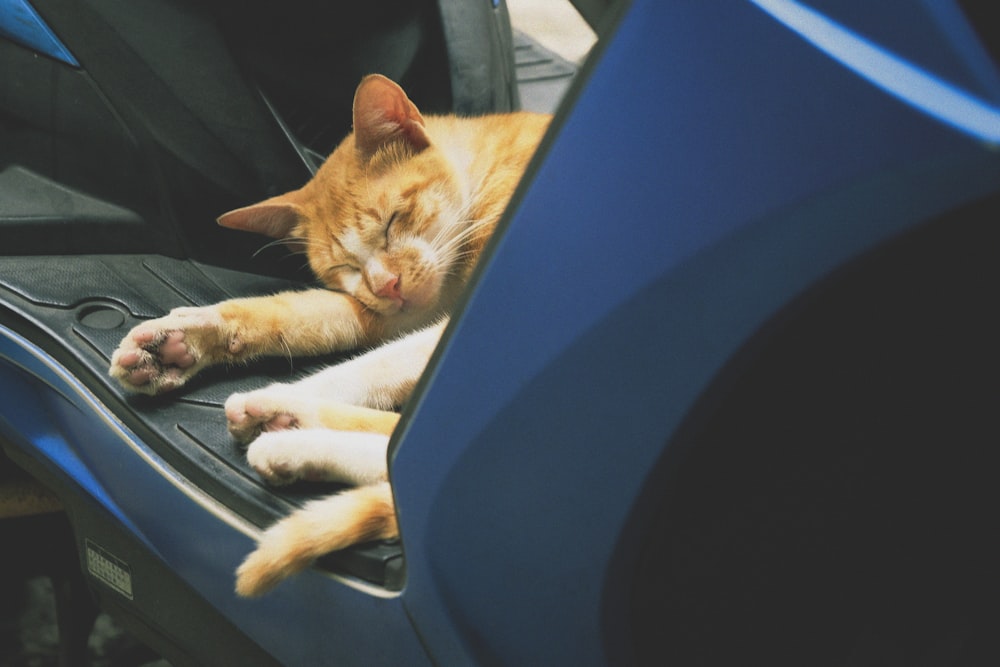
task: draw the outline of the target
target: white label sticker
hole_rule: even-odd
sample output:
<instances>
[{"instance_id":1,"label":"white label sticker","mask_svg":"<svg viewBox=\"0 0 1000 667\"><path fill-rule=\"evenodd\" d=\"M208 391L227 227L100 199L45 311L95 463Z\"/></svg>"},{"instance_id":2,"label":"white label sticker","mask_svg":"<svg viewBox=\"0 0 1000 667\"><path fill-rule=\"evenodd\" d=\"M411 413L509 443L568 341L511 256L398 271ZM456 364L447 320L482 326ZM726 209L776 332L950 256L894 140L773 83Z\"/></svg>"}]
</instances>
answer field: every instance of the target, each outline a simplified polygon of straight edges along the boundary
<instances>
[{"instance_id":1,"label":"white label sticker","mask_svg":"<svg viewBox=\"0 0 1000 667\"><path fill-rule=\"evenodd\" d=\"M91 541L85 539L87 568L90 574L129 599L133 600L132 577L130 567L124 562Z\"/></svg>"}]
</instances>

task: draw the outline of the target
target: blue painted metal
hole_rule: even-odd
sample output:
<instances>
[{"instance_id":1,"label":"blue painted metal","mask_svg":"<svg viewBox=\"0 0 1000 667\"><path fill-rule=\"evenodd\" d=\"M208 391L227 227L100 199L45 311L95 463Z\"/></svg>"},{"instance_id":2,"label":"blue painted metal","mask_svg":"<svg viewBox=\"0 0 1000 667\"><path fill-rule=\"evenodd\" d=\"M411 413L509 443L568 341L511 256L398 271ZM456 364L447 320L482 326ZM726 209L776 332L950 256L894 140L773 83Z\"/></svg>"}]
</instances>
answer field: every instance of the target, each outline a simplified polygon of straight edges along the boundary
<instances>
[{"instance_id":1,"label":"blue painted metal","mask_svg":"<svg viewBox=\"0 0 1000 667\"><path fill-rule=\"evenodd\" d=\"M5 37L45 55L72 66L79 67L79 63L72 54L27 0L0 0L0 37Z\"/></svg>"},{"instance_id":2,"label":"blue painted metal","mask_svg":"<svg viewBox=\"0 0 1000 667\"><path fill-rule=\"evenodd\" d=\"M977 132L964 133L861 76L752 4L674 3L636 0L604 51L482 274L398 443L392 468L410 579L403 599L434 658L446 664L625 664L627 616L619 587L628 577L611 566L630 548L624 531L650 471L722 367L785 305L854 257L943 211L1000 186L1000 158ZM954 111L963 123L979 112L966 105Z\"/></svg>"},{"instance_id":3,"label":"blue painted metal","mask_svg":"<svg viewBox=\"0 0 1000 667\"><path fill-rule=\"evenodd\" d=\"M760 7L821 50L881 88L915 107L984 141L1000 142L1000 107L989 103L912 63L802 4L793 0L752 0Z\"/></svg>"}]
</instances>

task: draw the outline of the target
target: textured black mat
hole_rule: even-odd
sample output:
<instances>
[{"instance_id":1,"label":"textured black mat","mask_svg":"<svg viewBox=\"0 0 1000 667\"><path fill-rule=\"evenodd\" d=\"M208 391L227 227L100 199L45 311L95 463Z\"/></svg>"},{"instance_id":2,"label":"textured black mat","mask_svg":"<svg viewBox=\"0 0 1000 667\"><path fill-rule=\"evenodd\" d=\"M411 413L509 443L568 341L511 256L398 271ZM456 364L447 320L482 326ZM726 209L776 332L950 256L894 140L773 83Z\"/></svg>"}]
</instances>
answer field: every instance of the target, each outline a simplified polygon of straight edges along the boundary
<instances>
[{"instance_id":1,"label":"textured black mat","mask_svg":"<svg viewBox=\"0 0 1000 667\"><path fill-rule=\"evenodd\" d=\"M207 305L227 298L267 294L310 285L154 255L88 255L82 256L0 257L0 323L19 332L71 371L156 452L205 491L257 525L267 525L306 500L336 490L336 485L303 483L277 489L265 486L246 463L243 451L228 434L221 406L231 393L259 388L275 382L293 381L344 357L330 356L311 359L274 358L239 367L209 369L179 391L159 398L126 394L107 374L110 357L126 333L140 321L162 315L177 306ZM383 576L388 561L399 557L398 547L376 545L342 553L331 560L349 564L350 571L378 583L387 583Z\"/></svg>"}]
</instances>

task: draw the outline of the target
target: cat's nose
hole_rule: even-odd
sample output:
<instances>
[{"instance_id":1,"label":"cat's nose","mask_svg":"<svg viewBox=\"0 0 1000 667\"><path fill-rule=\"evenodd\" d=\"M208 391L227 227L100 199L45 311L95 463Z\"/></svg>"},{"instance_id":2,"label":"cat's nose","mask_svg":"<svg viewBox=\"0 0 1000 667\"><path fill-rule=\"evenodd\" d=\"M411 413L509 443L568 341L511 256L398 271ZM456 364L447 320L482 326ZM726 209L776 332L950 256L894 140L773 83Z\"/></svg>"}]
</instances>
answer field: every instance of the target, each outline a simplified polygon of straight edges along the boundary
<instances>
[{"instance_id":1,"label":"cat's nose","mask_svg":"<svg viewBox=\"0 0 1000 667\"><path fill-rule=\"evenodd\" d=\"M399 277L394 275L388 276L385 281L375 292L377 296L390 299L396 301L401 299L401 292L399 288Z\"/></svg>"}]
</instances>

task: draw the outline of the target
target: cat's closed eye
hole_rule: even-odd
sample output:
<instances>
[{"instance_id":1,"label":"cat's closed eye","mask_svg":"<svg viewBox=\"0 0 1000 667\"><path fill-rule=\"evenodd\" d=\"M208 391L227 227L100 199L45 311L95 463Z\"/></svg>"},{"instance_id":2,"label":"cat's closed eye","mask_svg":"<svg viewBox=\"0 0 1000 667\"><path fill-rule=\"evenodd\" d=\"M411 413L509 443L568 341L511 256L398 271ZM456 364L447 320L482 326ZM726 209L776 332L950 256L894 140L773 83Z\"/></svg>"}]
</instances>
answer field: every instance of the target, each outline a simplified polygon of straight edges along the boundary
<instances>
[{"instance_id":1,"label":"cat's closed eye","mask_svg":"<svg viewBox=\"0 0 1000 667\"><path fill-rule=\"evenodd\" d=\"M322 272L322 279L330 286L340 291L352 292L360 278L361 268L348 263L343 263L334 265Z\"/></svg>"},{"instance_id":2,"label":"cat's closed eye","mask_svg":"<svg viewBox=\"0 0 1000 667\"><path fill-rule=\"evenodd\" d=\"M396 222L399 216L399 211L394 211L386 223L385 229L384 233L387 244L389 240L389 234L394 222Z\"/></svg>"}]
</instances>

